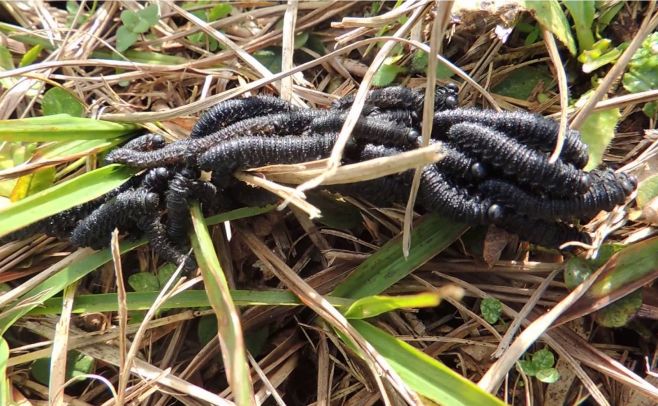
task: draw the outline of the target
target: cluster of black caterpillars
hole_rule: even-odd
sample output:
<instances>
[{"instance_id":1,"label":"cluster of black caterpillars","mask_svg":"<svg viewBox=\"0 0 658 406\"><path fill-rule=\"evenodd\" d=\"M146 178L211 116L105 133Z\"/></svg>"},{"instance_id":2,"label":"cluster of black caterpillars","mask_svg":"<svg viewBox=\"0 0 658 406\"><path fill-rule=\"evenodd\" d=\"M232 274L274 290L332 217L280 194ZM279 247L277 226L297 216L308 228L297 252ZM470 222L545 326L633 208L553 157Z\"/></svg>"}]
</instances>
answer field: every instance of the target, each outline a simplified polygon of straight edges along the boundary
<instances>
[{"instance_id":1,"label":"cluster of black caterpillars","mask_svg":"<svg viewBox=\"0 0 658 406\"><path fill-rule=\"evenodd\" d=\"M105 162L120 163L145 170L119 188L99 198L41 221L4 238L2 242L42 232L70 239L75 246L98 248L108 246L113 228L132 236L146 235L153 249L165 260L191 268L195 268L195 261L188 257L189 201L198 199L207 214L224 210L230 201L240 204L263 203L263 192L237 181L231 174L237 169L276 164L303 162L328 157L354 99L349 97L336 101L330 109L301 109L275 97L257 96L222 102L204 113L193 128L190 138L167 144L161 136L150 134L142 136L109 153ZM437 88L431 143L440 143L445 156L441 161L423 168L418 198L419 205L426 211L435 211L454 220L470 224L492 224L518 235L522 239L547 247L557 247L568 241L590 242L590 236L570 224L574 221L587 221L599 212L623 203L637 186L634 177L607 169L583 172L588 157L587 148L576 131L568 131L559 160L549 164L549 155L557 143L558 126L556 122L525 112L511 112L458 108L456 87L449 85ZM344 156L346 163L393 155L419 146L424 93L400 86L370 91L361 116L353 132ZM413 171L402 174L354 184L330 187L331 191L364 198L379 206L407 200ZM210 181L202 180L202 171L211 172Z\"/></svg>"}]
</instances>

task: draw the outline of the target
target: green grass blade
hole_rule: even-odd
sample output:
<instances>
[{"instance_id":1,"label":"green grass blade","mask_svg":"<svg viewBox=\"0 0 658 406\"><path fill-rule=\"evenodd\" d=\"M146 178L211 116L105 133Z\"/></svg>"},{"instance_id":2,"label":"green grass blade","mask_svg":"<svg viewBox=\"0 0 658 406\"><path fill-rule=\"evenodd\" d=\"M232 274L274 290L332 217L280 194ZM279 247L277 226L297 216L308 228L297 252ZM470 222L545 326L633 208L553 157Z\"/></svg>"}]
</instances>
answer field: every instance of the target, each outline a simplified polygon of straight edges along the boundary
<instances>
[{"instance_id":1,"label":"green grass blade","mask_svg":"<svg viewBox=\"0 0 658 406\"><path fill-rule=\"evenodd\" d=\"M275 290L262 291L240 290L231 290L231 296L236 306L298 306L302 304L292 292ZM76 296L72 310L73 314L117 311L118 300L115 292L105 294L93 294ZM172 297L159 308L163 310L186 308L201 308L210 307L209 299L205 290L187 290ZM152 306L160 292L154 291L150 292L130 292L126 293L127 311L147 310ZM60 314L62 306L60 298L51 298L29 312L29 316L38 315L49 315ZM347 306L351 301L346 299L331 297L325 297L331 304L339 308Z\"/></svg>"},{"instance_id":2,"label":"green grass blade","mask_svg":"<svg viewBox=\"0 0 658 406\"><path fill-rule=\"evenodd\" d=\"M565 14L557 0L523 0L519 4L528 10L532 10L535 18L540 24L554 34L556 38L562 42L568 49L572 55L576 55L577 50L575 41L568 21Z\"/></svg>"},{"instance_id":3,"label":"green grass blade","mask_svg":"<svg viewBox=\"0 0 658 406\"><path fill-rule=\"evenodd\" d=\"M0 32L8 34L13 40L18 41L24 43L28 45L41 45L44 49L52 51L57 47L47 39L31 33L27 33L22 29L14 25L8 24L4 22L0 22Z\"/></svg>"},{"instance_id":4,"label":"green grass blade","mask_svg":"<svg viewBox=\"0 0 658 406\"><path fill-rule=\"evenodd\" d=\"M9 382L7 378L7 364L9 357L9 348L7 343L3 337L0 337L0 404L5 404L7 405L12 404L11 390Z\"/></svg>"},{"instance_id":5,"label":"green grass blade","mask_svg":"<svg viewBox=\"0 0 658 406\"><path fill-rule=\"evenodd\" d=\"M344 313L345 317L349 319L362 319L374 317L384 313L404 308L411 308L434 307L440 303L441 297L438 292L428 292L411 295L391 296L368 296L354 301Z\"/></svg>"},{"instance_id":6,"label":"green grass blade","mask_svg":"<svg viewBox=\"0 0 658 406\"><path fill-rule=\"evenodd\" d=\"M147 51L125 50L122 56L114 52L100 51L94 51L91 57L95 59L124 60L124 57L133 62L150 64L167 65L177 65L187 63L190 61L183 57Z\"/></svg>"},{"instance_id":7,"label":"green grass blade","mask_svg":"<svg viewBox=\"0 0 658 406\"><path fill-rule=\"evenodd\" d=\"M610 304L630 294L636 290L651 283L658 277L658 236L628 246L613 255L603 266L603 272L585 294L565 312L561 316L557 323L561 324L571 320L585 316Z\"/></svg>"},{"instance_id":8,"label":"green grass blade","mask_svg":"<svg viewBox=\"0 0 658 406\"><path fill-rule=\"evenodd\" d=\"M599 299L606 297L610 299L610 295L614 295L615 291L627 289L636 289L647 284L658 277L658 238L654 237L643 241L637 242L621 250L608 260L604 266L606 269L605 273L592 285L586 295L588 298Z\"/></svg>"},{"instance_id":9,"label":"green grass blade","mask_svg":"<svg viewBox=\"0 0 658 406\"><path fill-rule=\"evenodd\" d=\"M0 237L39 220L50 216L67 209L76 206L100 196L119 186L131 177L134 172L131 168L119 165L111 165L92 171L37 193L11 205L0 211Z\"/></svg>"},{"instance_id":10,"label":"green grass blade","mask_svg":"<svg viewBox=\"0 0 658 406\"><path fill-rule=\"evenodd\" d=\"M230 296L228 284L218 259L199 205L195 202L191 208L192 220L194 231L191 236L193 249L203 277L205 288L212 306L217 316L219 337L228 380L237 405L256 405L246 353L244 339L236 308Z\"/></svg>"},{"instance_id":11,"label":"green grass blade","mask_svg":"<svg viewBox=\"0 0 658 406\"><path fill-rule=\"evenodd\" d=\"M227 221L231 221L243 218L250 217L258 215L269 212L276 208L276 205L269 205L262 207L248 207L240 208L219 214L206 218L205 222L208 225L214 225L223 222Z\"/></svg>"},{"instance_id":12,"label":"green grass blade","mask_svg":"<svg viewBox=\"0 0 658 406\"><path fill-rule=\"evenodd\" d=\"M113 139L103 139L89 140L73 141L53 143L39 149L44 158L54 158L77 154L85 152L91 153L94 151L98 151L108 149L126 140L123 138L115 138Z\"/></svg>"},{"instance_id":13,"label":"green grass blade","mask_svg":"<svg viewBox=\"0 0 658 406\"><path fill-rule=\"evenodd\" d=\"M3 314L0 318L0 334L5 332L10 326L27 313L60 292L67 286L85 276L111 260L111 253L109 249L106 249L96 252L89 250L89 253L81 256L78 260L65 267L20 297L16 301L22 304L19 308L12 303L13 308L5 310ZM141 241L125 242L120 245L121 254L127 252L145 243L145 241Z\"/></svg>"},{"instance_id":14,"label":"green grass blade","mask_svg":"<svg viewBox=\"0 0 658 406\"><path fill-rule=\"evenodd\" d=\"M387 243L365 261L344 281L334 290L333 296L357 299L367 296L379 294L406 276L450 245L467 229L466 225L450 221L435 214L428 214L413 230L411 240L411 249L409 257L405 260L402 250L402 235L398 236Z\"/></svg>"},{"instance_id":15,"label":"green grass blade","mask_svg":"<svg viewBox=\"0 0 658 406\"><path fill-rule=\"evenodd\" d=\"M118 123L87 118L73 117L66 114L58 114L47 116L26 118L22 119L0 120L0 141L44 142L55 141L69 141L113 138L126 135L140 128L134 124Z\"/></svg>"},{"instance_id":16,"label":"green grass blade","mask_svg":"<svg viewBox=\"0 0 658 406\"><path fill-rule=\"evenodd\" d=\"M445 406L500 406L505 404L494 396L484 391L472 382L453 371L445 365L406 343L396 338L368 323L360 320L349 320L353 327L384 357L410 388L432 401Z\"/></svg>"}]
</instances>

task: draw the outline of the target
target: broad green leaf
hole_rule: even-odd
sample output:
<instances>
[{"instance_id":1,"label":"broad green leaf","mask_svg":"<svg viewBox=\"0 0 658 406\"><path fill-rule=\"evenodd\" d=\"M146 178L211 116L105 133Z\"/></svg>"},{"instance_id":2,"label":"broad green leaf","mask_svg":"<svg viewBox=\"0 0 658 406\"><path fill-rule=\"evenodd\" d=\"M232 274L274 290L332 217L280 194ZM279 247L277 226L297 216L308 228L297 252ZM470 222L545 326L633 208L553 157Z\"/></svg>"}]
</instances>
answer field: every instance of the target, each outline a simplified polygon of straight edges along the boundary
<instances>
[{"instance_id":1,"label":"broad green leaf","mask_svg":"<svg viewBox=\"0 0 658 406\"><path fill-rule=\"evenodd\" d=\"M307 200L321 211L322 216L315 221L330 227L345 230L354 230L358 229L362 226L363 218L358 208L344 201L339 200L327 193L312 193L307 195Z\"/></svg>"},{"instance_id":2,"label":"broad green leaf","mask_svg":"<svg viewBox=\"0 0 658 406\"><path fill-rule=\"evenodd\" d=\"M133 45L137 41L139 34L133 32L125 26L122 26L117 29L116 36L116 47L117 51L121 52L125 51Z\"/></svg>"},{"instance_id":3,"label":"broad green leaf","mask_svg":"<svg viewBox=\"0 0 658 406\"><path fill-rule=\"evenodd\" d=\"M595 1L591 0L563 0L564 4L569 11L574 21L575 25L576 35L578 39L578 43L580 51L590 49L594 41L594 36L592 30L592 26L594 21L595 7Z\"/></svg>"},{"instance_id":4,"label":"broad green leaf","mask_svg":"<svg viewBox=\"0 0 658 406\"><path fill-rule=\"evenodd\" d=\"M446 64L441 61L437 61L436 75L438 80L446 80L454 76L455 74Z\"/></svg>"},{"instance_id":5,"label":"broad green leaf","mask_svg":"<svg viewBox=\"0 0 658 406\"><path fill-rule=\"evenodd\" d=\"M624 88L630 92L634 93L656 89L658 89L658 32L654 32L645 39L640 49L636 51L628 65L628 72L624 74L622 81ZM654 116L656 109L655 102L646 108L645 113L650 117Z\"/></svg>"},{"instance_id":6,"label":"broad green leaf","mask_svg":"<svg viewBox=\"0 0 658 406\"><path fill-rule=\"evenodd\" d=\"M208 12L208 17L207 21L211 22L216 21L225 17L229 15L232 11L232 6L228 3L221 3L212 7Z\"/></svg>"},{"instance_id":7,"label":"broad green leaf","mask_svg":"<svg viewBox=\"0 0 658 406\"><path fill-rule=\"evenodd\" d=\"M621 115L618 108L605 110L591 113L584 122L580 129L580 133L583 140L588 146L589 152L589 160L585 169L590 170L597 167L602 161L604 152L615 135L615 130L618 124Z\"/></svg>"},{"instance_id":8,"label":"broad green leaf","mask_svg":"<svg viewBox=\"0 0 658 406\"><path fill-rule=\"evenodd\" d=\"M83 117L85 112L85 108L79 100L68 91L59 87L54 87L46 91L41 102L44 116L48 116L60 114L67 114L73 117Z\"/></svg>"},{"instance_id":9,"label":"broad green leaf","mask_svg":"<svg viewBox=\"0 0 658 406\"><path fill-rule=\"evenodd\" d=\"M0 211L0 237L37 221L96 198L119 186L130 178L135 171L127 167L118 165L110 165L77 177L30 196Z\"/></svg>"},{"instance_id":10,"label":"broad green leaf","mask_svg":"<svg viewBox=\"0 0 658 406\"><path fill-rule=\"evenodd\" d=\"M538 380L544 383L550 384L558 381L560 376L559 371L555 368L548 368L538 371L535 376Z\"/></svg>"},{"instance_id":11,"label":"broad green leaf","mask_svg":"<svg viewBox=\"0 0 658 406\"><path fill-rule=\"evenodd\" d=\"M262 353L269 343L269 325L265 325L264 327L256 329L250 329L245 336L245 344L249 352L252 356L256 357Z\"/></svg>"},{"instance_id":12,"label":"broad green leaf","mask_svg":"<svg viewBox=\"0 0 658 406\"><path fill-rule=\"evenodd\" d=\"M112 257L109 249L106 249L94 252L90 250L76 261L65 267L21 296L17 300L25 305L19 306L8 305L0 316L0 333L3 333L19 319L45 301L61 292L65 287L87 275L106 263L111 261ZM134 241L127 243L120 243L120 250L122 254L144 244L144 241ZM61 307L61 299L58 299L60 309Z\"/></svg>"},{"instance_id":13,"label":"broad green leaf","mask_svg":"<svg viewBox=\"0 0 658 406\"><path fill-rule=\"evenodd\" d=\"M214 311L217 317L219 336L223 350L222 355L226 369L230 372L229 381L236 404L247 405L255 402L253 388L250 376L250 368L247 360L239 318L231 316L236 314L236 309L231 297L227 281L215 252L214 246L198 203L194 203L190 209L194 231L191 235L192 244L195 256L203 277L205 288Z\"/></svg>"},{"instance_id":14,"label":"broad green leaf","mask_svg":"<svg viewBox=\"0 0 658 406\"><path fill-rule=\"evenodd\" d=\"M597 323L605 327L612 328L617 328L624 327L635 316L643 303L642 289L638 289L615 302L594 313L594 318Z\"/></svg>"},{"instance_id":15,"label":"broad green leaf","mask_svg":"<svg viewBox=\"0 0 658 406\"><path fill-rule=\"evenodd\" d=\"M42 358L36 360L30 367L30 373L35 381L47 386L49 382L50 370L50 366L51 358Z\"/></svg>"},{"instance_id":16,"label":"broad green leaf","mask_svg":"<svg viewBox=\"0 0 658 406\"><path fill-rule=\"evenodd\" d=\"M90 374L94 370L95 361L92 357L83 354L77 351L73 350L67 353L66 374L66 378L67 380L77 376ZM31 365L30 372L36 381L44 385L48 385L49 383L51 358L42 358L37 360Z\"/></svg>"},{"instance_id":17,"label":"broad green leaf","mask_svg":"<svg viewBox=\"0 0 658 406\"><path fill-rule=\"evenodd\" d=\"M543 26L556 36L568 49L572 55L576 55L576 45L568 22L566 17L557 0L523 0L519 2L523 7L533 12L535 19Z\"/></svg>"},{"instance_id":18,"label":"broad green leaf","mask_svg":"<svg viewBox=\"0 0 658 406\"><path fill-rule=\"evenodd\" d=\"M489 297L482 300L480 304L480 310L483 317L487 322L491 324L495 324L499 320L502 313L502 302L494 297Z\"/></svg>"},{"instance_id":19,"label":"broad green leaf","mask_svg":"<svg viewBox=\"0 0 658 406\"><path fill-rule=\"evenodd\" d=\"M642 109L646 116L654 120L658 112L658 103L656 102L647 102Z\"/></svg>"},{"instance_id":20,"label":"broad green leaf","mask_svg":"<svg viewBox=\"0 0 658 406\"><path fill-rule=\"evenodd\" d=\"M7 364L9 357L9 348L7 343L5 339L0 336L0 404L5 404L9 405L12 399L12 395L11 386L7 376Z\"/></svg>"},{"instance_id":21,"label":"broad green leaf","mask_svg":"<svg viewBox=\"0 0 658 406\"><path fill-rule=\"evenodd\" d=\"M333 295L340 297L357 299L367 296L379 294L406 276L432 258L451 244L467 229L466 225L454 222L441 217L437 214L432 213L425 216L423 220L417 223L411 234L411 248L409 257L405 259L402 250L402 235L398 236L387 243L354 270L334 291Z\"/></svg>"},{"instance_id":22,"label":"broad green leaf","mask_svg":"<svg viewBox=\"0 0 658 406\"><path fill-rule=\"evenodd\" d=\"M639 185L637 190L637 194L636 201L639 207L642 208L650 201L655 197L658 196L658 175L654 175L643 180Z\"/></svg>"},{"instance_id":23,"label":"broad green leaf","mask_svg":"<svg viewBox=\"0 0 658 406\"><path fill-rule=\"evenodd\" d=\"M294 40L294 49L298 49L304 47L309 37L309 33L307 32L301 32L297 34L296 33Z\"/></svg>"},{"instance_id":24,"label":"broad green leaf","mask_svg":"<svg viewBox=\"0 0 658 406\"><path fill-rule=\"evenodd\" d=\"M623 78L623 86L630 92L635 93L654 89L658 88L658 31L647 37L640 48L636 51L628 65L628 71Z\"/></svg>"},{"instance_id":25,"label":"broad green leaf","mask_svg":"<svg viewBox=\"0 0 658 406\"><path fill-rule=\"evenodd\" d=\"M578 59L583 65L582 72L589 73L601 67L616 61L621 54L622 50L621 51L622 46L616 48L611 46L611 41L605 38L598 41L589 49L583 50Z\"/></svg>"},{"instance_id":26,"label":"broad green leaf","mask_svg":"<svg viewBox=\"0 0 658 406\"><path fill-rule=\"evenodd\" d=\"M322 40L320 36L311 33L307 41L306 46L309 49L316 52L320 55L322 55L326 54L326 49Z\"/></svg>"},{"instance_id":27,"label":"broad green leaf","mask_svg":"<svg viewBox=\"0 0 658 406\"><path fill-rule=\"evenodd\" d=\"M441 297L436 293L431 293L421 293L413 295L397 296L369 296L356 300L344 313L345 317L349 319L362 319L374 317L384 313L404 308L410 308L433 307L437 306L441 302Z\"/></svg>"},{"instance_id":28,"label":"broad green leaf","mask_svg":"<svg viewBox=\"0 0 658 406\"><path fill-rule=\"evenodd\" d=\"M129 10L124 10L121 14L121 20L126 28L132 33L139 34L146 32L158 22L158 8L157 4L152 4L136 12Z\"/></svg>"},{"instance_id":29,"label":"broad green leaf","mask_svg":"<svg viewBox=\"0 0 658 406\"><path fill-rule=\"evenodd\" d=\"M417 349L402 341L395 338L367 322L359 320L350 320L352 325L387 361L409 387L421 395L438 404L449 406L482 406L505 405L502 401L481 389L472 382L458 374L443 364Z\"/></svg>"},{"instance_id":30,"label":"broad green leaf","mask_svg":"<svg viewBox=\"0 0 658 406\"><path fill-rule=\"evenodd\" d=\"M424 50L417 49L414 53L412 57L411 64L411 71L419 73L426 73L428 62L428 55ZM440 80L444 80L448 79L453 76L454 76L454 72L445 64L441 61L437 61L436 78Z\"/></svg>"},{"instance_id":31,"label":"broad green leaf","mask_svg":"<svg viewBox=\"0 0 658 406\"><path fill-rule=\"evenodd\" d=\"M138 13L132 10L125 10L121 12L120 18L122 22L126 27L132 31L132 27L136 26L139 22L139 18Z\"/></svg>"},{"instance_id":32,"label":"broad green leaf","mask_svg":"<svg viewBox=\"0 0 658 406\"><path fill-rule=\"evenodd\" d=\"M159 19L159 8L157 4L152 4L145 7L138 12L139 17L149 25L143 32L145 32L150 27L156 25Z\"/></svg>"},{"instance_id":33,"label":"broad green leaf","mask_svg":"<svg viewBox=\"0 0 658 406\"><path fill-rule=\"evenodd\" d=\"M546 348L539 350L532 355L532 361L539 370L550 368L555 365L555 359L553 353L549 349Z\"/></svg>"},{"instance_id":34,"label":"broad green leaf","mask_svg":"<svg viewBox=\"0 0 658 406\"><path fill-rule=\"evenodd\" d=\"M53 141L70 141L114 138L129 134L140 128L134 124L122 123L116 123L107 121L76 117L72 117L66 114L58 114L58 115L7 120L0 120L0 141L46 142Z\"/></svg>"},{"instance_id":35,"label":"broad green leaf","mask_svg":"<svg viewBox=\"0 0 658 406\"><path fill-rule=\"evenodd\" d=\"M395 79L399 73L400 73L406 70L402 67L395 64L383 64L377 71L374 75L372 79L372 85L376 87L384 87L390 85Z\"/></svg>"},{"instance_id":36,"label":"broad green leaf","mask_svg":"<svg viewBox=\"0 0 658 406\"><path fill-rule=\"evenodd\" d=\"M200 318L197 327L197 337L200 344L205 345L213 340L217 340L218 329L218 325L216 316L205 316Z\"/></svg>"},{"instance_id":37,"label":"broad green leaf","mask_svg":"<svg viewBox=\"0 0 658 406\"><path fill-rule=\"evenodd\" d=\"M519 360L518 363L521 369L526 375L531 376L531 377L536 375L539 370L538 369L536 365L530 360Z\"/></svg>"},{"instance_id":38,"label":"broad green leaf","mask_svg":"<svg viewBox=\"0 0 658 406\"><path fill-rule=\"evenodd\" d=\"M280 73L282 68L281 67L281 48L269 47L268 48L254 52L253 56L271 72L274 73Z\"/></svg>"},{"instance_id":39,"label":"broad green leaf","mask_svg":"<svg viewBox=\"0 0 658 406\"><path fill-rule=\"evenodd\" d=\"M139 272L129 276L128 281L129 286L136 292L146 292L155 291L159 290L160 284L156 276L151 273L147 272Z\"/></svg>"},{"instance_id":40,"label":"broad green leaf","mask_svg":"<svg viewBox=\"0 0 658 406\"><path fill-rule=\"evenodd\" d=\"M19 67L22 67L31 65L36 60L43 49L44 48L40 45L35 45L29 50L24 54L19 63Z\"/></svg>"},{"instance_id":41,"label":"broad green leaf","mask_svg":"<svg viewBox=\"0 0 658 406\"><path fill-rule=\"evenodd\" d=\"M428 53L420 49L416 49L413 54L411 60L411 72L423 72L426 70L428 63Z\"/></svg>"},{"instance_id":42,"label":"broad green leaf","mask_svg":"<svg viewBox=\"0 0 658 406\"><path fill-rule=\"evenodd\" d=\"M239 306L298 306L302 305L298 298L289 291L277 290L256 291L240 290L232 290L231 295L235 304ZM95 312L106 312L117 311L118 298L116 293L109 293L105 294L77 295L71 312L75 314ZM205 308L210 307L207 293L203 290L187 290L168 299L160 308L162 310L188 308ZM149 292L126 292L127 309L131 311L138 311L147 310L154 304L160 290ZM29 315L59 314L61 310L61 298L46 299L43 304L31 310ZM334 307L343 308L351 304L352 300L327 296L326 298Z\"/></svg>"},{"instance_id":43,"label":"broad green leaf","mask_svg":"<svg viewBox=\"0 0 658 406\"><path fill-rule=\"evenodd\" d=\"M168 263L160 267L157 272L157 279L159 287L164 287L169 280L175 272L177 268L175 265Z\"/></svg>"},{"instance_id":44,"label":"broad green leaf","mask_svg":"<svg viewBox=\"0 0 658 406\"><path fill-rule=\"evenodd\" d=\"M69 365L71 365L70 375L73 377L89 374L93 372L95 363L95 359L91 357L73 350L69 352L69 355L67 359L67 370Z\"/></svg>"},{"instance_id":45,"label":"broad green leaf","mask_svg":"<svg viewBox=\"0 0 658 406\"><path fill-rule=\"evenodd\" d=\"M567 289L572 290L574 289L588 277L593 273L593 269L588 260L578 257L573 257L567 262L564 273L564 278Z\"/></svg>"},{"instance_id":46,"label":"broad green leaf","mask_svg":"<svg viewBox=\"0 0 658 406\"><path fill-rule=\"evenodd\" d=\"M513 71L498 84L492 88L492 92L505 96L512 97L516 99L523 100L529 99L533 92L541 82L545 90L549 90L555 86L555 80L546 67L541 68L530 66L525 66Z\"/></svg>"}]
</instances>

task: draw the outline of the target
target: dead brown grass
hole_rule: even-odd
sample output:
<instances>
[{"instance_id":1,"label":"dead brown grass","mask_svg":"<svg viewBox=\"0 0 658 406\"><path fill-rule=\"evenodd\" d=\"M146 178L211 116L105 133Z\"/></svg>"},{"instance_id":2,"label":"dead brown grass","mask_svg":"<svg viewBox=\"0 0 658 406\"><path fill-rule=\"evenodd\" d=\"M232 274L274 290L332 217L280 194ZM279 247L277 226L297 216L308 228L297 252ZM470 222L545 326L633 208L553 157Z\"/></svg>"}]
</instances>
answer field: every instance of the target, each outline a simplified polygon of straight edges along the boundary
<instances>
[{"instance_id":1,"label":"dead brown grass","mask_svg":"<svg viewBox=\"0 0 658 406\"><path fill-rule=\"evenodd\" d=\"M571 59L547 31L543 41L525 46L516 33L504 44L494 33L511 12L464 11L460 21L448 20L450 3L408 0L395 10L388 3L378 15L368 16L370 2L236 2L230 16L209 25L176 2L159 1L161 19L133 48L181 58L176 62L136 61L134 53L116 61L98 54L114 48L122 9L139 10L139 2L100 2L92 15L70 15L49 3L2 3L4 19L15 25L17 32L0 34L1 42L17 58L30 50L19 34L50 44L37 63L0 73L14 85L0 94L0 119L41 116L39 98L50 83L65 87L86 104L90 116L140 124L171 139L185 137L199 112L222 100L249 94L274 93L300 106L327 106L338 97L356 92L355 103L331 159L321 162L238 173L240 179L272 191L295 208L238 222L237 237L227 242L219 225L214 232L222 264L233 287L244 289L285 288L293 291L318 314L350 330L340 314L322 298L309 293L326 294L354 267L391 237L412 226L413 211L378 208L347 198L362 211L362 228L348 232L308 221L300 210L314 218L321 211L303 194L323 183L354 181L417 167L440 158L432 147L409 153L411 159L387 159L340 168L340 157L375 73L397 47L404 47L406 63L415 47L433 51L439 49L460 80L463 105L502 109L523 108L559 118L565 129L570 117L578 127L592 110L621 107L626 130L615 139L604 160L634 170L641 178L655 173L655 139L644 138L644 130L656 125L637 114L643 102L658 99L657 90L628 96L616 82L627 60L622 59L607 74L601 92L577 113L567 108L568 88L563 59ZM556 319L575 301L557 275L564 268L561 255L529 250L509 236L481 231L473 233L391 289L390 293L412 292L451 284L462 287L468 297L462 301L450 299L435 311L399 311L379 318L377 324L514 404L541 405L577 404L588 397L598 404L650 405L658 399L655 377L644 373L645 356L654 364L656 324L647 316L625 330L604 329L584 317L551 329ZM215 341L201 343L196 334L200 318L209 311L150 312L144 324L128 322L129 313L120 305L118 313L76 315L70 312L74 292L120 292L114 277L157 268L156 261L146 249L133 253L124 268L108 266L66 290L62 315L21 320L11 334L10 384L32 404L134 404L233 404ZM242 312L242 326L249 338L267 337L261 345L252 347L251 372L258 404L335 404L356 405L416 403L421 402L374 353L362 361L330 331L313 322L314 316L300 307L253 307ZM6 303L62 267L61 257L70 254L68 244L41 237L0 249L0 278L15 289L0 300ZM558 84L541 83L528 101L492 94L491 89L522 66L546 66L558 79ZM559 357L560 381L548 386L515 371L514 363L530 347L549 346ZM627 225L625 207L600 217L589 226L601 238L629 241L655 233L647 225ZM64 388L65 352L75 348L97 359L96 379ZM635 23L631 47L658 23L651 3L627 3L621 13ZM30 362L52 354L58 387L46 388L29 375ZM492 296L502 300L505 323L492 326L481 318L478 300ZM269 46L281 46L282 73L274 73L253 55ZM294 50L295 35L310 34L328 50L324 56L306 45ZM416 88L430 82L421 74L402 73L396 81ZM221 45L215 53L188 38L201 31ZM48 163L61 169L81 156L75 155ZM643 306L643 315L656 314L653 299ZM386 390L392 381L406 397ZM551 96L543 102L534 97L540 90ZM22 175L42 167L36 164L14 175ZM197 278L173 289L191 288ZM118 393L109 392L108 385L120 388ZM297 189L274 182L300 185ZM390 379L380 379L382 369Z\"/></svg>"}]
</instances>

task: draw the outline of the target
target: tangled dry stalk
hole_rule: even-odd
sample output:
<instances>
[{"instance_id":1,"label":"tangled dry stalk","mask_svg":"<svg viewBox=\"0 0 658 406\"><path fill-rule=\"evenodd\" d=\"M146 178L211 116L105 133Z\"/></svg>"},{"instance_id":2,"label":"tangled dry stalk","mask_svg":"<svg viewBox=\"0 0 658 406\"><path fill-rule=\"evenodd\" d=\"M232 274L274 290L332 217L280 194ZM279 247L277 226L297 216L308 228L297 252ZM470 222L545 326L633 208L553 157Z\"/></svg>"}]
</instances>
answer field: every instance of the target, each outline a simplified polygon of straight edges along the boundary
<instances>
[{"instance_id":1,"label":"tangled dry stalk","mask_svg":"<svg viewBox=\"0 0 658 406\"><path fill-rule=\"evenodd\" d=\"M42 116L41 100L46 89L61 86L84 104L86 116L124 123L137 123L172 140L186 137L199 112L220 101L247 94L275 94L299 106L328 106L337 98L355 92L355 102L330 160L299 165L262 168L238 174L240 179L271 190L295 207L235 221L230 239L221 225L212 229L213 240L231 290L248 290L239 318L250 350L248 370L238 370L227 352L244 350L245 343L221 341L225 364L221 365L217 340L203 341L196 332L202 318L215 313L190 304L185 311L131 313L123 283L132 273L155 272L158 264L145 247L121 256L124 266L103 265L99 270L67 286L55 312L18 318L6 339L12 341L8 359L10 385L32 400L49 400L54 404L189 403L189 399L220 405L272 402L279 404L421 404L421 400L383 356L335 309L346 304L327 295L354 268L402 232L407 253L414 253L409 239L415 214L409 208L375 208L354 199L329 204L308 192L323 182L354 181L419 166L438 158L432 147L406 153L406 158L340 167L340 156L370 87L385 66L411 67L416 48L443 57L427 60L429 72L438 64L454 74L450 80L459 82L462 105L500 109L523 108L559 119L562 125L580 126L590 113L618 107L621 111L619 130L603 158L605 162L634 171L643 179L655 173L656 140L644 134L656 124L639 113L643 103L658 99L658 90L626 95L616 81L636 48L658 22L653 2L624 4L619 16L632 24L625 34L631 44L603 78L594 97L576 111L567 107L569 90L575 97L590 89L567 81L570 73L589 85L589 77L571 70L563 45L545 30L540 41L525 46L518 31L504 41L498 31L513 17L534 21L515 7L492 12L463 9L458 20L450 18L452 2L406 1L394 9L390 3L371 15L374 2L290 2L286 3L232 3L229 15L208 24L201 16L214 3L192 5L161 1L158 21L124 53L114 53L122 11L143 9L138 2L101 2L66 13L62 3L3 2L2 44L17 61L39 45L37 61L0 72L0 119ZM558 275L565 265L555 253L531 251L493 230L475 230L386 291L388 295L460 287L467 297L460 301L446 294L446 303L433 310L401 310L378 317L376 324L512 404L567 404L589 397L599 404L641 404L641 399L658 399L655 377L644 372L644 359L655 352L655 307L650 299L641 308L642 321L622 332L593 325L585 318L572 319L567 309L596 281L594 276L569 295ZM0 281L11 284L11 290L0 297L4 313L40 300L38 295L16 302L57 272L92 255L88 249L71 252L68 244L41 235L26 242L0 247ZM35 153L28 162L0 171L4 182L54 166L57 182L74 178L98 165L93 155L105 146L53 158ZM626 206L587 225L600 240L635 242L656 233L646 223L628 223ZM560 381L547 385L516 371L515 364L533 344L537 350L545 345L557 354ZM555 72L557 83L538 82L526 101L491 91L525 66ZM67 380L65 364L75 349L95 359L96 369L84 385ZM115 293L112 309L79 314L77 294ZM494 296L501 301L505 324L489 324L478 310L481 299ZM199 275L164 286L156 303L164 304L203 281ZM398 71L396 81L410 87L433 87L435 79L423 71ZM34 378L32 361L51 355L49 388ZM425 106L424 136L431 128L431 106ZM312 223L306 215L323 213L328 223ZM277 289L293 292L310 311ZM597 306L592 304L576 310L586 315ZM351 339L352 347L345 346L337 332ZM274 182L301 184L296 190ZM239 319L234 309L226 318ZM120 248L113 249L117 265Z\"/></svg>"}]
</instances>

